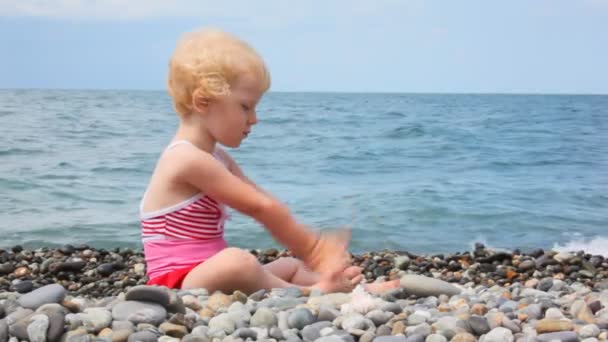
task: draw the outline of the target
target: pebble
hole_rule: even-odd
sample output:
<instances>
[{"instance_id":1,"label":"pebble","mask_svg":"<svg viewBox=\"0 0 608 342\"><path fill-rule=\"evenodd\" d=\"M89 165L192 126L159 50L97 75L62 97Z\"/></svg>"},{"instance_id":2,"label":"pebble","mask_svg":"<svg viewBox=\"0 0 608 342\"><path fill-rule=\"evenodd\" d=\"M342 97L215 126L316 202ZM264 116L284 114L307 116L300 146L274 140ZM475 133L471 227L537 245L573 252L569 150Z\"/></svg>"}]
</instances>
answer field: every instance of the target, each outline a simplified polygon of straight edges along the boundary
<instances>
[{"instance_id":1,"label":"pebble","mask_svg":"<svg viewBox=\"0 0 608 342\"><path fill-rule=\"evenodd\" d=\"M156 325L162 323L166 316L166 312L165 308L158 304L145 302L131 301L125 301L117 304L112 310L112 316L114 320L126 320L130 321L134 324L145 323Z\"/></svg>"},{"instance_id":2,"label":"pebble","mask_svg":"<svg viewBox=\"0 0 608 342\"><path fill-rule=\"evenodd\" d=\"M250 325L254 327L269 327L276 326L278 322L277 315L269 308L265 307L261 307L254 313L250 320Z\"/></svg>"},{"instance_id":3,"label":"pebble","mask_svg":"<svg viewBox=\"0 0 608 342\"><path fill-rule=\"evenodd\" d=\"M300 330L304 328L304 327L313 323L317 320L316 319L309 309L303 308L299 308L290 313L287 319L288 327Z\"/></svg>"},{"instance_id":4,"label":"pebble","mask_svg":"<svg viewBox=\"0 0 608 342\"><path fill-rule=\"evenodd\" d=\"M145 262L140 252L127 249L102 250L86 247L65 246L59 249L19 250L19 258L12 252L0 251L0 342L25 340L34 341L181 341L244 342L248 340L366 342L374 341L467 342L478 341L550 341L554 339L592 342L606 340L608 335L608 264L603 257L579 253L558 253L540 250L527 253L495 252L478 243L473 252L451 255L417 256L389 251L371 252L353 256L353 262L363 267L367 282L377 279L400 279L403 286L379 296L369 296L363 304L355 293L322 294L318 290L305 295L297 288L262 290L248 296L238 291L228 294L197 289L175 291L156 286L145 286ZM276 251L255 253L264 264L289 253ZM21 260L31 261L26 267Z\"/></svg>"},{"instance_id":5,"label":"pebble","mask_svg":"<svg viewBox=\"0 0 608 342\"><path fill-rule=\"evenodd\" d=\"M67 291L61 285L55 284L50 284L23 295L19 297L18 301L21 306L25 308L36 309L44 304L51 303L60 303L65 296Z\"/></svg>"},{"instance_id":6,"label":"pebble","mask_svg":"<svg viewBox=\"0 0 608 342\"><path fill-rule=\"evenodd\" d=\"M508 329L501 327L497 327L493 329L489 332L489 333L485 335L484 342L513 342L514 338L512 332Z\"/></svg>"}]
</instances>

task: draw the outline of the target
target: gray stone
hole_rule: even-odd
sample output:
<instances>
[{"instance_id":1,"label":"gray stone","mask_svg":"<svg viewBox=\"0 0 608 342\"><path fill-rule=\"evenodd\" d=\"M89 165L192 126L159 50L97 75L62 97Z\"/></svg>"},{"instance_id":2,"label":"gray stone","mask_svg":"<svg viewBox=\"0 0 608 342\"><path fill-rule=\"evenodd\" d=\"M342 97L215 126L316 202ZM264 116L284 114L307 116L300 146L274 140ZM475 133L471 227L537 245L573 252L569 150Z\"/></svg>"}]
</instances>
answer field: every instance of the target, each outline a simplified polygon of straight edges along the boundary
<instances>
[{"instance_id":1,"label":"gray stone","mask_svg":"<svg viewBox=\"0 0 608 342\"><path fill-rule=\"evenodd\" d=\"M406 337L406 342L425 342L425 336L421 334L413 334Z\"/></svg>"},{"instance_id":2,"label":"gray stone","mask_svg":"<svg viewBox=\"0 0 608 342\"><path fill-rule=\"evenodd\" d=\"M394 262L395 267L401 270L407 270L408 267L410 262L410 258L406 255L401 255L403 256L399 256L395 257Z\"/></svg>"},{"instance_id":3,"label":"gray stone","mask_svg":"<svg viewBox=\"0 0 608 342\"><path fill-rule=\"evenodd\" d=\"M528 316L528 320L535 319L540 319L542 315L542 308L540 304L531 304L517 311L519 313L524 314Z\"/></svg>"},{"instance_id":4,"label":"gray stone","mask_svg":"<svg viewBox=\"0 0 608 342\"><path fill-rule=\"evenodd\" d=\"M321 336L320 329L311 325L310 325L303 328L301 334L304 341L308 341L311 342L316 340L320 338Z\"/></svg>"},{"instance_id":5,"label":"gray stone","mask_svg":"<svg viewBox=\"0 0 608 342\"><path fill-rule=\"evenodd\" d=\"M183 337L182 342L208 342L209 340L209 338L207 338L200 336L190 334Z\"/></svg>"},{"instance_id":6,"label":"gray stone","mask_svg":"<svg viewBox=\"0 0 608 342\"><path fill-rule=\"evenodd\" d=\"M264 289L260 289L262 290L259 290L250 295L248 298L254 301L258 302L262 300L267 292L268 291Z\"/></svg>"},{"instance_id":7,"label":"gray stone","mask_svg":"<svg viewBox=\"0 0 608 342\"><path fill-rule=\"evenodd\" d=\"M315 322L316 320L315 316L311 312L311 311L305 308L298 308L291 312L287 319L288 327L293 328L300 330L306 326L311 324Z\"/></svg>"},{"instance_id":8,"label":"gray stone","mask_svg":"<svg viewBox=\"0 0 608 342\"><path fill-rule=\"evenodd\" d=\"M65 341L68 342L91 342L92 340L89 334L83 329L76 329L78 330L69 331L66 335Z\"/></svg>"},{"instance_id":9,"label":"gray stone","mask_svg":"<svg viewBox=\"0 0 608 342\"><path fill-rule=\"evenodd\" d=\"M0 342L6 342L8 341L9 333L9 329L5 319L0 319Z\"/></svg>"},{"instance_id":10,"label":"gray stone","mask_svg":"<svg viewBox=\"0 0 608 342\"><path fill-rule=\"evenodd\" d=\"M276 326L278 320L276 314L270 309L266 307L261 307L253 315L250 320L250 326L255 327L269 327Z\"/></svg>"},{"instance_id":11,"label":"gray stone","mask_svg":"<svg viewBox=\"0 0 608 342\"><path fill-rule=\"evenodd\" d=\"M37 309L36 312L39 313L46 314L49 319L49 327L46 333L46 337L49 342L58 342L63 334L66 310L64 307L58 304L45 304Z\"/></svg>"},{"instance_id":12,"label":"gray stone","mask_svg":"<svg viewBox=\"0 0 608 342\"><path fill-rule=\"evenodd\" d=\"M117 330L113 330L112 335L111 337L114 342L118 342L118 341L122 342L126 342L127 341L129 336L134 332L134 330L128 329L119 329Z\"/></svg>"},{"instance_id":13,"label":"gray stone","mask_svg":"<svg viewBox=\"0 0 608 342\"><path fill-rule=\"evenodd\" d=\"M503 327L497 327L493 329L490 332L484 336L484 342L512 342L514 341L514 337L511 331L510 330Z\"/></svg>"},{"instance_id":14,"label":"gray stone","mask_svg":"<svg viewBox=\"0 0 608 342\"><path fill-rule=\"evenodd\" d=\"M406 340L405 336L378 336L372 341L375 342L405 342Z\"/></svg>"},{"instance_id":15,"label":"gray stone","mask_svg":"<svg viewBox=\"0 0 608 342\"><path fill-rule=\"evenodd\" d=\"M407 322L408 325L413 326L421 324L426 322L427 317L416 313L414 313L408 317Z\"/></svg>"},{"instance_id":16,"label":"gray stone","mask_svg":"<svg viewBox=\"0 0 608 342\"><path fill-rule=\"evenodd\" d=\"M588 324L582 327L581 327L578 333L579 333L579 337L583 339L585 338L596 337L601 333L600 329L597 325L593 324Z\"/></svg>"},{"instance_id":17,"label":"gray stone","mask_svg":"<svg viewBox=\"0 0 608 342\"><path fill-rule=\"evenodd\" d=\"M132 287L125 295L125 301L134 301L153 302L161 305L169 312L178 312L184 314L186 313L184 304L179 296L173 291L165 287L144 285Z\"/></svg>"},{"instance_id":18,"label":"gray stone","mask_svg":"<svg viewBox=\"0 0 608 342\"><path fill-rule=\"evenodd\" d=\"M7 324L10 326L23 319L33 314L34 311L30 309L17 308L17 309L8 315L5 319Z\"/></svg>"},{"instance_id":19,"label":"gray stone","mask_svg":"<svg viewBox=\"0 0 608 342\"><path fill-rule=\"evenodd\" d=\"M600 341L596 338L586 338L581 341L582 342L598 342Z\"/></svg>"},{"instance_id":20,"label":"gray stone","mask_svg":"<svg viewBox=\"0 0 608 342\"><path fill-rule=\"evenodd\" d=\"M564 319L565 317L561 311L562 310L560 310L556 308L549 308L545 313L545 319L557 320Z\"/></svg>"},{"instance_id":21,"label":"gray stone","mask_svg":"<svg viewBox=\"0 0 608 342\"><path fill-rule=\"evenodd\" d=\"M402 309L400 305L396 303L392 302L388 302L380 306L380 310L384 311L385 312L391 312L395 314L396 315L402 312Z\"/></svg>"},{"instance_id":22,"label":"gray stone","mask_svg":"<svg viewBox=\"0 0 608 342\"><path fill-rule=\"evenodd\" d=\"M84 328L90 333L98 333L103 329L109 327L112 321L112 314L107 310L103 308L87 308L84 313L78 315L82 323Z\"/></svg>"},{"instance_id":23,"label":"gray stone","mask_svg":"<svg viewBox=\"0 0 608 342\"><path fill-rule=\"evenodd\" d=\"M234 336L236 336L246 340L248 338L255 340L257 340L257 332L252 329L248 328L239 328L234 332Z\"/></svg>"},{"instance_id":24,"label":"gray stone","mask_svg":"<svg viewBox=\"0 0 608 342\"><path fill-rule=\"evenodd\" d=\"M229 315L225 313L219 315L212 318L209 322L209 330L215 329L222 330L227 335L232 334L236 330L236 326L235 322L231 319Z\"/></svg>"},{"instance_id":25,"label":"gray stone","mask_svg":"<svg viewBox=\"0 0 608 342\"><path fill-rule=\"evenodd\" d=\"M364 316L369 319L373 322L375 326L379 326L388 322L395 315L393 312L387 311L389 312L376 309L369 312Z\"/></svg>"},{"instance_id":26,"label":"gray stone","mask_svg":"<svg viewBox=\"0 0 608 342\"><path fill-rule=\"evenodd\" d=\"M385 325L380 325L376 330L376 335L379 336L387 336L391 335L392 331L392 330L389 326Z\"/></svg>"},{"instance_id":27,"label":"gray stone","mask_svg":"<svg viewBox=\"0 0 608 342\"><path fill-rule=\"evenodd\" d=\"M147 331L140 331L130 335L128 339L128 342L155 342L159 339L158 338L154 333Z\"/></svg>"},{"instance_id":28,"label":"gray stone","mask_svg":"<svg viewBox=\"0 0 608 342\"><path fill-rule=\"evenodd\" d=\"M442 294L450 296L458 294L462 291L461 290L447 282L438 279L412 274L408 274L401 277L400 283L403 290L410 294L420 297L438 296Z\"/></svg>"},{"instance_id":29,"label":"gray stone","mask_svg":"<svg viewBox=\"0 0 608 342\"><path fill-rule=\"evenodd\" d=\"M505 317L502 322L503 327L504 327L510 330L514 334L522 332L520 326L515 323L514 321L509 319Z\"/></svg>"},{"instance_id":30,"label":"gray stone","mask_svg":"<svg viewBox=\"0 0 608 342\"><path fill-rule=\"evenodd\" d=\"M269 330L269 336L272 338L276 339L277 341L282 340L285 338L281 330L277 327L271 327Z\"/></svg>"},{"instance_id":31,"label":"gray stone","mask_svg":"<svg viewBox=\"0 0 608 342\"><path fill-rule=\"evenodd\" d=\"M321 305L319 309L318 314L317 320L320 321L332 321L338 317L339 315L340 317L340 312L330 306L326 305Z\"/></svg>"},{"instance_id":32,"label":"gray stone","mask_svg":"<svg viewBox=\"0 0 608 342\"><path fill-rule=\"evenodd\" d=\"M278 323L278 328L282 330L280 331L286 332L284 331L290 330L290 328L288 324L288 316L289 316L288 312L284 311L279 311L277 315ZM298 329L292 329L297 333Z\"/></svg>"},{"instance_id":33,"label":"gray stone","mask_svg":"<svg viewBox=\"0 0 608 342\"><path fill-rule=\"evenodd\" d=\"M566 287L566 283L564 281L556 279L553 280L553 285L550 289L549 291L561 291Z\"/></svg>"},{"instance_id":34,"label":"gray stone","mask_svg":"<svg viewBox=\"0 0 608 342\"><path fill-rule=\"evenodd\" d=\"M208 335L209 327L207 326L197 326L192 329L191 334L194 335L198 336L207 337Z\"/></svg>"},{"instance_id":35,"label":"gray stone","mask_svg":"<svg viewBox=\"0 0 608 342\"><path fill-rule=\"evenodd\" d=\"M330 335L328 336L323 336L313 342L354 342L354 338L350 335Z\"/></svg>"},{"instance_id":36,"label":"gray stone","mask_svg":"<svg viewBox=\"0 0 608 342\"><path fill-rule=\"evenodd\" d=\"M23 309L19 303L17 297L12 298L12 296L4 300L4 304L2 306L4 310L6 316L7 316L16 311L19 309ZM7 322L7 324L9 324L10 325L11 324ZM1 292L0 295L2 294Z\"/></svg>"},{"instance_id":37,"label":"gray stone","mask_svg":"<svg viewBox=\"0 0 608 342\"><path fill-rule=\"evenodd\" d=\"M448 342L447 338L442 335L438 334L431 334L426 337L425 342Z\"/></svg>"},{"instance_id":38,"label":"gray stone","mask_svg":"<svg viewBox=\"0 0 608 342\"><path fill-rule=\"evenodd\" d=\"M148 323L157 326L165 320L166 316L166 311L164 307L155 303L132 301L125 301L119 303L112 308L112 319L122 321L128 320L135 324L144 323Z\"/></svg>"},{"instance_id":39,"label":"gray stone","mask_svg":"<svg viewBox=\"0 0 608 342\"><path fill-rule=\"evenodd\" d=\"M358 341L359 342L372 342L376 337L375 333L371 331L367 331L362 335L361 335Z\"/></svg>"},{"instance_id":40,"label":"gray stone","mask_svg":"<svg viewBox=\"0 0 608 342\"><path fill-rule=\"evenodd\" d=\"M27 328L29 321L29 316L24 318L23 318L15 323L13 324L9 324L9 335L17 337L20 340L28 340L29 338L27 330Z\"/></svg>"},{"instance_id":41,"label":"gray stone","mask_svg":"<svg viewBox=\"0 0 608 342\"><path fill-rule=\"evenodd\" d=\"M227 314L231 317L230 318L238 324L240 322L245 323L245 322L249 323L252 317L250 312L245 308L242 309L238 310L228 310ZM234 303L239 303L240 305L240 302L236 302Z\"/></svg>"},{"instance_id":42,"label":"gray stone","mask_svg":"<svg viewBox=\"0 0 608 342\"><path fill-rule=\"evenodd\" d=\"M534 268L536 265L534 261L532 260L525 260L518 265L518 271L521 272L525 272L529 270Z\"/></svg>"},{"instance_id":43,"label":"gray stone","mask_svg":"<svg viewBox=\"0 0 608 342\"><path fill-rule=\"evenodd\" d=\"M576 333L572 331L563 331L559 332L555 332L551 333L540 334L536 337L537 341L544 342L550 342L556 340L558 340L562 342L576 342L578 341L578 337Z\"/></svg>"},{"instance_id":44,"label":"gray stone","mask_svg":"<svg viewBox=\"0 0 608 342\"><path fill-rule=\"evenodd\" d=\"M321 330L328 327L332 327L333 326L331 322L325 321L320 321L322 322L317 322L306 326L302 329L301 333L302 337L305 341L314 341L320 337L321 337Z\"/></svg>"},{"instance_id":45,"label":"gray stone","mask_svg":"<svg viewBox=\"0 0 608 342\"><path fill-rule=\"evenodd\" d=\"M113 321L111 325L112 330L123 330L123 329L135 331L135 327L132 322L128 321L121 321L115 320L117 321Z\"/></svg>"},{"instance_id":46,"label":"gray stone","mask_svg":"<svg viewBox=\"0 0 608 342\"><path fill-rule=\"evenodd\" d=\"M14 285L13 286L14 291L18 292L19 293L26 293L32 291L33 287L33 282L30 280L24 280L26 281L22 281Z\"/></svg>"},{"instance_id":47,"label":"gray stone","mask_svg":"<svg viewBox=\"0 0 608 342\"><path fill-rule=\"evenodd\" d=\"M301 342L302 340L296 335L289 335L286 339L287 342Z\"/></svg>"},{"instance_id":48,"label":"gray stone","mask_svg":"<svg viewBox=\"0 0 608 342\"><path fill-rule=\"evenodd\" d=\"M18 299L19 304L23 307L35 310L36 309L44 304L51 303L61 303L65 297L67 292L61 285L55 284L51 284L39 288L33 291L23 295Z\"/></svg>"},{"instance_id":49,"label":"gray stone","mask_svg":"<svg viewBox=\"0 0 608 342\"><path fill-rule=\"evenodd\" d=\"M549 277L547 277L540 280L537 286L537 289L545 292L550 290L553 285L553 279Z\"/></svg>"},{"instance_id":50,"label":"gray stone","mask_svg":"<svg viewBox=\"0 0 608 342\"><path fill-rule=\"evenodd\" d=\"M471 332L478 336L481 335L488 333L491 329L488 322L486 318L482 316L473 315L467 320L467 324L468 324L472 331Z\"/></svg>"},{"instance_id":51,"label":"gray stone","mask_svg":"<svg viewBox=\"0 0 608 342\"><path fill-rule=\"evenodd\" d=\"M418 325L417 326L409 327L405 331L409 333L407 334L417 334L421 335L426 336L430 335L432 331L432 327L427 323L422 323Z\"/></svg>"},{"instance_id":52,"label":"gray stone","mask_svg":"<svg viewBox=\"0 0 608 342\"><path fill-rule=\"evenodd\" d=\"M47 330L49 326L49 319L46 315L42 314L37 314L31 317L31 323L27 327L27 333L30 342L46 342L47 338Z\"/></svg>"},{"instance_id":53,"label":"gray stone","mask_svg":"<svg viewBox=\"0 0 608 342\"><path fill-rule=\"evenodd\" d=\"M297 329L288 329L286 330L282 330L282 333L284 337L287 341L302 341L299 336L298 333Z\"/></svg>"},{"instance_id":54,"label":"gray stone","mask_svg":"<svg viewBox=\"0 0 608 342\"><path fill-rule=\"evenodd\" d=\"M499 309L500 311L505 313L514 312L517 308L519 304L518 302L510 300L507 301L501 305L500 305Z\"/></svg>"},{"instance_id":55,"label":"gray stone","mask_svg":"<svg viewBox=\"0 0 608 342\"><path fill-rule=\"evenodd\" d=\"M451 339L455 335L458 328L457 324L459 320L455 317L451 316L444 316L440 317L434 325L437 331L441 333L449 339Z\"/></svg>"}]
</instances>

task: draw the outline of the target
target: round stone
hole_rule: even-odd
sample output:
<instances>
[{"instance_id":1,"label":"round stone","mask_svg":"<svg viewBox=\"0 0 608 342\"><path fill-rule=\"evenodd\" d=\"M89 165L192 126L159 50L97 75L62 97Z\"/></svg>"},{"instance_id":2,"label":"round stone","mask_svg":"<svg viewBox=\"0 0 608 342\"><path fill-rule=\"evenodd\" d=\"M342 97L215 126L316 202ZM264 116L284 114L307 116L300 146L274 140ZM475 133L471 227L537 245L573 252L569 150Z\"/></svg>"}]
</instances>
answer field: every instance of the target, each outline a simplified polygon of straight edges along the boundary
<instances>
[{"instance_id":1,"label":"round stone","mask_svg":"<svg viewBox=\"0 0 608 342\"><path fill-rule=\"evenodd\" d=\"M276 314L270 309L266 307L261 307L253 315L250 320L250 326L255 327L267 327L269 328L277 325L278 321Z\"/></svg>"},{"instance_id":2,"label":"round stone","mask_svg":"<svg viewBox=\"0 0 608 342\"><path fill-rule=\"evenodd\" d=\"M287 322L290 328L294 328L300 330L306 326L311 324L315 322L316 320L315 316L311 312L311 311L305 308L299 308L291 312L287 318Z\"/></svg>"},{"instance_id":3,"label":"round stone","mask_svg":"<svg viewBox=\"0 0 608 342\"><path fill-rule=\"evenodd\" d=\"M25 280L23 281L18 282L20 283L15 284L12 286L13 290L19 293L27 293L33 290L33 282L30 280Z\"/></svg>"}]
</instances>

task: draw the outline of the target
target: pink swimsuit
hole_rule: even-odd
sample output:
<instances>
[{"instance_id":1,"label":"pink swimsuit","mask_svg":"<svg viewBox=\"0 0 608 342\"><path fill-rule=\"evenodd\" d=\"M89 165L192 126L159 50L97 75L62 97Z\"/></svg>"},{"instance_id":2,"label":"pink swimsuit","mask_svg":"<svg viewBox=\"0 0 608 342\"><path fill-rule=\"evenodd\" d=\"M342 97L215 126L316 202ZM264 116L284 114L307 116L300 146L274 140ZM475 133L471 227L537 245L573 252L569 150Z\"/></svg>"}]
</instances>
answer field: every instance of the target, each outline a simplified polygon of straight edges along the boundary
<instances>
[{"instance_id":1,"label":"pink swimsuit","mask_svg":"<svg viewBox=\"0 0 608 342\"><path fill-rule=\"evenodd\" d=\"M181 283L189 271L228 246L224 238L224 224L228 217L225 206L209 197L200 193L190 198L172 206L152 212L143 212L143 205L145 198L145 193L140 206L140 215L145 258L147 265L147 274L150 280L149 284L164 285L170 287L181 287ZM169 145L165 151L179 144L192 144L184 140L179 140ZM213 155L219 160L223 162L215 152Z\"/></svg>"}]
</instances>

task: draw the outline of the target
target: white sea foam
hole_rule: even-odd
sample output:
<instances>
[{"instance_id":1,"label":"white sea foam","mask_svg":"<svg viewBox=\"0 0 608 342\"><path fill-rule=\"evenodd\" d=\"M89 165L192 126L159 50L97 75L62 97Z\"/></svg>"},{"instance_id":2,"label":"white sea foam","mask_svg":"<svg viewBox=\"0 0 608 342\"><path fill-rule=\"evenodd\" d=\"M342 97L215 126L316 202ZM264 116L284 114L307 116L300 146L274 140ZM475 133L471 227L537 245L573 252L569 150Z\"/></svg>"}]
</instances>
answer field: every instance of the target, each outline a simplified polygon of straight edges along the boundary
<instances>
[{"instance_id":1,"label":"white sea foam","mask_svg":"<svg viewBox=\"0 0 608 342\"><path fill-rule=\"evenodd\" d=\"M602 236L596 236L587 238L578 236L562 245L558 244L554 244L553 249L557 251L564 252L574 252L582 250L589 254L596 255L601 255L608 258L608 237Z\"/></svg>"}]
</instances>

